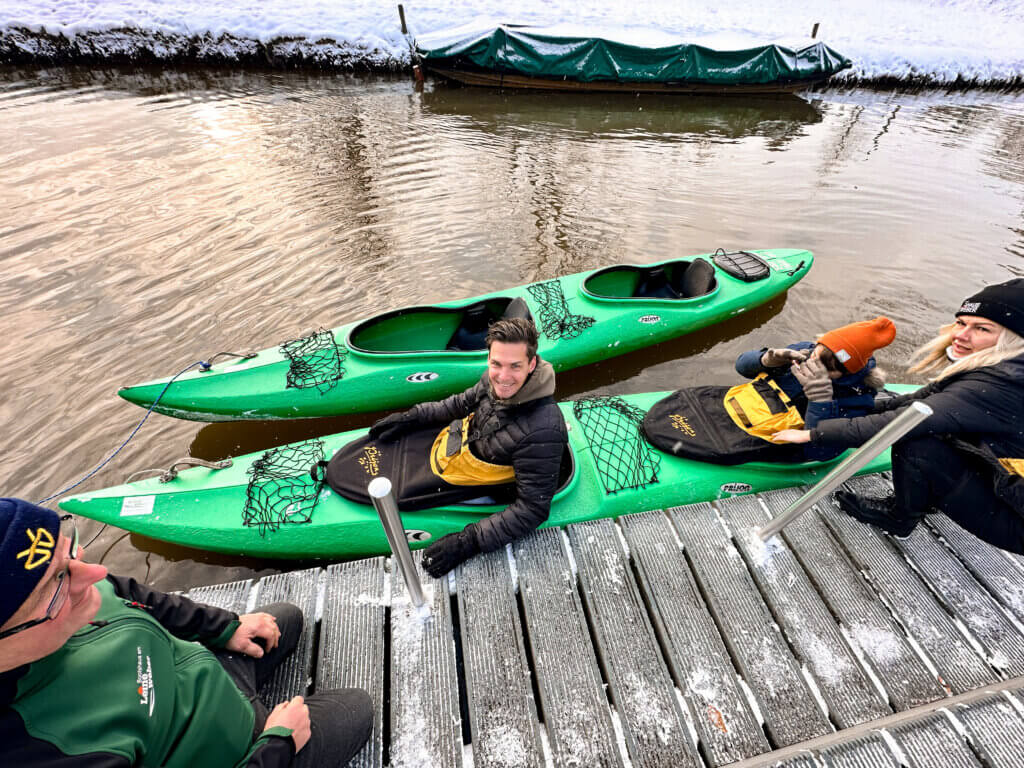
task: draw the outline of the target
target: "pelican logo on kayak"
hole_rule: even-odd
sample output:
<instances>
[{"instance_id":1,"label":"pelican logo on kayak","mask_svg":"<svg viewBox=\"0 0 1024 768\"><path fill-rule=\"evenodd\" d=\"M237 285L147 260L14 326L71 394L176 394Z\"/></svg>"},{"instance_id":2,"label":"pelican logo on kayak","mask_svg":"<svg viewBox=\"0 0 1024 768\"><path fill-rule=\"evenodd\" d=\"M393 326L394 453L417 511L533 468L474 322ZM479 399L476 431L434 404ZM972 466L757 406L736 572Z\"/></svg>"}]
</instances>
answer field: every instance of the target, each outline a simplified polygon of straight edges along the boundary
<instances>
[{"instance_id":1,"label":"pelican logo on kayak","mask_svg":"<svg viewBox=\"0 0 1024 768\"><path fill-rule=\"evenodd\" d=\"M674 428L690 437L696 437L696 433L692 426L689 423L685 416L676 414L672 414L669 416Z\"/></svg>"},{"instance_id":2,"label":"pelican logo on kayak","mask_svg":"<svg viewBox=\"0 0 1024 768\"><path fill-rule=\"evenodd\" d=\"M749 484L741 482L733 482L729 483L726 483L720 486L720 494L745 494L752 491L752 486Z\"/></svg>"},{"instance_id":3,"label":"pelican logo on kayak","mask_svg":"<svg viewBox=\"0 0 1024 768\"><path fill-rule=\"evenodd\" d=\"M408 542L413 543L426 541L433 537L431 535L428 531L415 529L405 529L405 534Z\"/></svg>"},{"instance_id":4,"label":"pelican logo on kayak","mask_svg":"<svg viewBox=\"0 0 1024 768\"><path fill-rule=\"evenodd\" d=\"M435 372L417 372L406 377L406 380L411 383L424 383L432 381L438 378L439 374Z\"/></svg>"},{"instance_id":5,"label":"pelican logo on kayak","mask_svg":"<svg viewBox=\"0 0 1024 768\"><path fill-rule=\"evenodd\" d=\"M657 323L661 321L661 317L653 314L648 314L650 315L645 315L639 318L639 322L643 324L653 324Z\"/></svg>"},{"instance_id":6,"label":"pelican logo on kayak","mask_svg":"<svg viewBox=\"0 0 1024 768\"><path fill-rule=\"evenodd\" d=\"M376 477L379 472L379 460L381 453L379 449L372 445L364 448L364 455L358 459L358 463L362 466L365 472L372 477Z\"/></svg>"}]
</instances>

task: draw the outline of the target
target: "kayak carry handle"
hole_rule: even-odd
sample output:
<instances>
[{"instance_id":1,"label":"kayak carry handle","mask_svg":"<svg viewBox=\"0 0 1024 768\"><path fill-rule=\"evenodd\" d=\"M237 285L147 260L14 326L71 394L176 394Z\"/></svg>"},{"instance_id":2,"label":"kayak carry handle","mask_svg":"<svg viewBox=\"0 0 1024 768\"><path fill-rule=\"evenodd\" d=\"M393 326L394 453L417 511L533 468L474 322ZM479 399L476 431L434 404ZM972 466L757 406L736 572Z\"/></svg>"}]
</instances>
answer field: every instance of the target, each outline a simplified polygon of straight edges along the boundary
<instances>
[{"instance_id":1,"label":"kayak carry handle","mask_svg":"<svg viewBox=\"0 0 1024 768\"><path fill-rule=\"evenodd\" d=\"M776 534L828 494L838 487L917 425L933 413L930 407L918 401L913 403L891 422L835 467L823 478L781 514L761 529L757 535L764 541Z\"/></svg>"},{"instance_id":2,"label":"kayak carry handle","mask_svg":"<svg viewBox=\"0 0 1024 768\"><path fill-rule=\"evenodd\" d=\"M257 352L237 353L223 351L215 354L206 361L199 361L200 372L208 372L212 367L215 360L219 357L236 357L245 360L251 359L257 356Z\"/></svg>"},{"instance_id":3,"label":"kayak carry handle","mask_svg":"<svg viewBox=\"0 0 1024 768\"><path fill-rule=\"evenodd\" d=\"M393 494L391 481L385 477L376 477L367 485L367 491L380 518L391 549L394 554L413 603L417 609L421 609L426 602L417 572Z\"/></svg>"},{"instance_id":4,"label":"kayak carry handle","mask_svg":"<svg viewBox=\"0 0 1024 768\"><path fill-rule=\"evenodd\" d=\"M179 467L188 467L199 466L214 470L227 468L232 465L232 459L226 459L219 461L211 461L190 457L185 457L173 463L170 467L163 471L159 478L161 483L165 483L169 482L177 477L179 471Z\"/></svg>"}]
</instances>

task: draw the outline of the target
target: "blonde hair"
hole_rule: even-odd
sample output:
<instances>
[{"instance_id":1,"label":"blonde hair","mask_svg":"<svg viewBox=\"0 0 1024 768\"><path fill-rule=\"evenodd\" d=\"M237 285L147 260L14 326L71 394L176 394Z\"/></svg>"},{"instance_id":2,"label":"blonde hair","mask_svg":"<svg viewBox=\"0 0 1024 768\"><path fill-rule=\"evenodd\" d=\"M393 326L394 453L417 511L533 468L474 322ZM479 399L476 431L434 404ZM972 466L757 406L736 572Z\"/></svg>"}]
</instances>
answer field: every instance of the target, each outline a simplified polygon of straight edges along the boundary
<instances>
[{"instance_id":1,"label":"blonde hair","mask_svg":"<svg viewBox=\"0 0 1024 768\"><path fill-rule=\"evenodd\" d=\"M966 356L948 365L949 360L945 351L951 345L956 326L955 322L941 327L937 336L914 352L914 359L918 360L907 370L912 373L928 372L947 366L931 380L935 381L964 372L996 364L1010 358L1024 354L1024 338L1004 326L994 345Z\"/></svg>"}]
</instances>

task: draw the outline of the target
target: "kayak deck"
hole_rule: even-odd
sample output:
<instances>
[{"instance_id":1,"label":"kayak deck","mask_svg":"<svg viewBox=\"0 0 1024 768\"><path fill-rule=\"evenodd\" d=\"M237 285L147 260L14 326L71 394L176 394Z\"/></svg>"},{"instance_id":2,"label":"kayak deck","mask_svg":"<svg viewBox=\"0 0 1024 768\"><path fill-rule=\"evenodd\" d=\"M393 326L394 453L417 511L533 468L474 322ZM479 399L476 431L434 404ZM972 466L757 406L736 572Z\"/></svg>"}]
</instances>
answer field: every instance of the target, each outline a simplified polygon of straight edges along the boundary
<instances>
[{"instance_id":1,"label":"kayak deck","mask_svg":"<svg viewBox=\"0 0 1024 768\"><path fill-rule=\"evenodd\" d=\"M545 765L600 765L717 766L735 762L745 768L780 764L812 768L811 752L826 765L899 765L889 747L895 745L915 764L956 764L1017 765L1024 748L1024 602L1024 559L997 551L935 514L906 541L896 541L841 514L829 502L812 509L764 547L752 533L798 497L793 489L538 531L504 550L475 558L457 570L451 584L423 578L432 615L426 620L414 611L400 577L383 556L192 591L191 597L241 611L275 600L293 600L309 619L297 652L263 693L274 702L327 687L358 686L370 691L377 721L370 741L352 764L463 766L471 749L473 765ZM879 492L888 481L872 476L851 481L854 488Z\"/></svg>"}]
</instances>

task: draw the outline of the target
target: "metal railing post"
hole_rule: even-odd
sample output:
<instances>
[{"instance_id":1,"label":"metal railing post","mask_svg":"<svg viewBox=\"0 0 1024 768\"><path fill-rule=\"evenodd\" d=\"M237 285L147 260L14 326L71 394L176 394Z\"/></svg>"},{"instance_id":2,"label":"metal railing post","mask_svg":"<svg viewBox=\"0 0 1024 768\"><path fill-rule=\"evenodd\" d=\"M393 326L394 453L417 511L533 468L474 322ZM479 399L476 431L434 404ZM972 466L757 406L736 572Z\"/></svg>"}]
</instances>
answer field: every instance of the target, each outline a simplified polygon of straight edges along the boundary
<instances>
[{"instance_id":1,"label":"metal railing post","mask_svg":"<svg viewBox=\"0 0 1024 768\"><path fill-rule=\"evenodd\" d=\"M420 582L393 494L391 481L384 477L376 477L368 485L367 490L380 518L391 549L395 557L410 595L411 600L416 608L421 608L426 602Z\"/></svg>"},{"instance_id":2,"label":"metal railing post","mask_svg":"<svg viewBox=\"0 0 1024 768\"><path fill-rule=\"evenodd\" d=\"M851 477L918 424L933 413L932 408L917 400L853 453L835 467L821 480L782 513L759 531L758 536L763 541L776 534L825 496Z\"/></svg>"}]
</instances>

